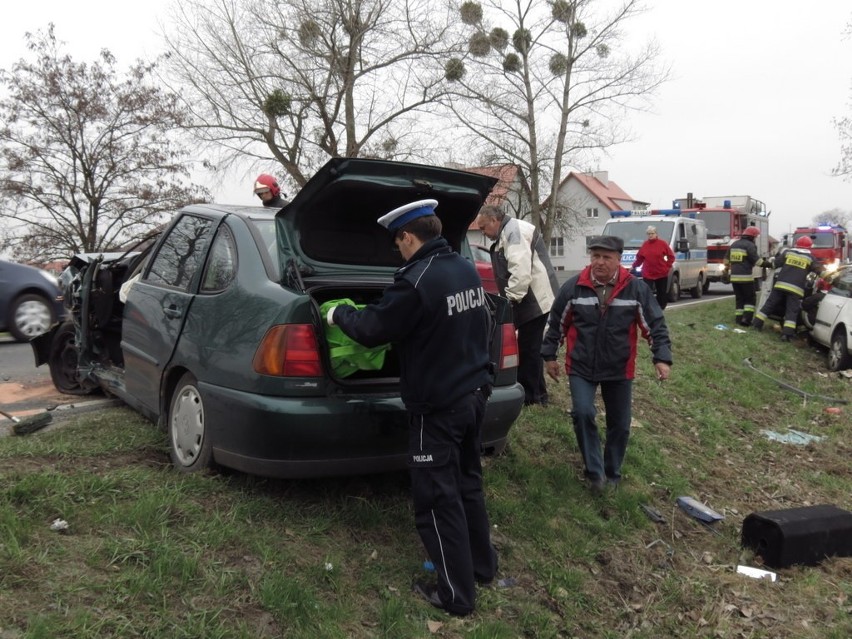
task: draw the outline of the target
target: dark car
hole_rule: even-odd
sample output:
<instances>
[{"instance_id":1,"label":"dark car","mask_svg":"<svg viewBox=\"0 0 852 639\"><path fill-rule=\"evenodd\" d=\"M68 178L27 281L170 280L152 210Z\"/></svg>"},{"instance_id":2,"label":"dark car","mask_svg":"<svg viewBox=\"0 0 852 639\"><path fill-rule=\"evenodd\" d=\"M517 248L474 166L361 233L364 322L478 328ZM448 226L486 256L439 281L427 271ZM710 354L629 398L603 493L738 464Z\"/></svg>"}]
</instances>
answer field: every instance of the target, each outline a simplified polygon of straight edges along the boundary
<instances>
[{"instance_id":1,"label":"dark car","mask_svg":"<svg viewBox=\"0 0 852 639\"><path fill-rule=\"evenodd\" d=\"M44 333L63 316L62 293L54 276L43 270L23 264L0 260L0 332L7 331L18 341L26 341Z\"/></svg>"},{"instance_id":2,"label":"dark car","mask_svg":"<svg viewBox=\"0 0 852 639\"><path fill-rule=\"evenodd\" d=\"M345 297L360 305L377 300L402 261L385 229L376 223L378 216L409 201L436 198L445 237L472 260L464 234L491 188L493 178L442 168L374 160L333 159L278 213L255 207L192 205L180 211L151 248L127 255L75 256L63 277L73 318L36 343L37 361L49 362L54 383L61 391L83 394L99 387L117 396L168 430L173 464L183 471L193 471L217 464L262 476L301 477L379 472L406 468L407 418L399 394L399 361L392 344L379 370L360 370L345 378L332 373L324 318L319 309L324 302ZM516 381L517 349L510 312L503 298L488 296L494 323L489 329L495 368L494 389L487 408L482 437L485 450L501 451L523 403L523 391Z\"/></svg>"},{"instance_id":3,"label":"dark car","mask_svg":"<svg viewBox=\"0 0 852 639\"><path fill-rule=\"evenodd\" d=\"M475 244L470 245L473 256L475 265L486 292L497 294L499 292L494 275L491 257L489 250L483 246Z\"/></svg>"}]
</instances>

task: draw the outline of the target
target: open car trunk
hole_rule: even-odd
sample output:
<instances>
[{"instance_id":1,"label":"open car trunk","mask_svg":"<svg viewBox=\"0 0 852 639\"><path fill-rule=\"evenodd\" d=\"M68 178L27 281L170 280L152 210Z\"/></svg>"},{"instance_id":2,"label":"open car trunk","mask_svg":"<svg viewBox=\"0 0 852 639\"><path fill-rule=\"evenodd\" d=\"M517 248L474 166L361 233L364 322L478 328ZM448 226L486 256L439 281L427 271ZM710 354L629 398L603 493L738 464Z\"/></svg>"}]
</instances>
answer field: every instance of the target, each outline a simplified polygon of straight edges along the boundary
<instances>
[{"instance_id":1,"label":"open car trunk","mask_svg":"<svg viewBox=\"0 0 852 639\"><path fill-rule=\"evenodd\" d=\"M276 216L280 265L285 285L308 294L316 304L318 318L320 306L329 300L347 298L360 305L378 301L384 289L392 282L394 273L404 262L388 230L378 224L377 219L389 211L407 203L422 199L434 199L439 201L434 213L442 222L442 233L454 250L472 259L466 239L467 231L497 180L491 177L446 168L354 158L336 158L329 161ZM398 382L399 366L397 355L391 345L380 370L359 371L339 381L346 383L369 382ZM489 296L495 321L506 312L503 299ZM499 338L491 345L499 351ZM321 327L325 328L325 319L319 317Z\"/></svg>"}]
</instances>

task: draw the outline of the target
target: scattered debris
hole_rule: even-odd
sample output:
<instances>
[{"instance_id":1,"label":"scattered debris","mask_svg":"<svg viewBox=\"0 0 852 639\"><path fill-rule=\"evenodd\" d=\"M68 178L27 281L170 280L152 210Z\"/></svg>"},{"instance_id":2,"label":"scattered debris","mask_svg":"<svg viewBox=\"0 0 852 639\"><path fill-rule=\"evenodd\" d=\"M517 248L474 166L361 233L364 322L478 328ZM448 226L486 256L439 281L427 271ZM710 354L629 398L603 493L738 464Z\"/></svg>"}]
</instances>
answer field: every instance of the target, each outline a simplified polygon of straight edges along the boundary
<instances>
[{"instance_id":1,"label":"scattered debris","mask_svg":"<svg viewBox=\"0 0 852 639\"><path fill-rule=\"evenodd\" d=\"M843 409L839 407L835 407L831 406L833 407L826 407L824 410L825 413L832 414L841 414Z\"/></svg>"},{"instance_id":2,"label":"scattered debris","mask_svg":"<svg viewBox=\"0 0 852 639\"><path fill-rule=\"evenodd\" d=\"M788 429L787 433L784 434L765 429L760 432L771 440L796 445L806 445L815 442L822 441L826 437L817 435L813 435L793 429Z\"/></svg>"},{"instance_id":3,"label":"scattered debris","mask_svg":"<svg viewBox=\"0 0 852 639\"><path fill-rule=\"evenodd\" d=\"M23 435L35 432L48 425L52 420L52 413L44 412L33 415L20 418L4 411L0 410L0 414L14 422L13 431L16 435Z\"/></svg>"},{"instance_id":4,"label":"scattered debris","mask_svg":"<svg viewBox=\"0 0 852 639\"><path fill-rule=\"evenodd\" d=\"M640 504L640 507L643 511L653 522L657 523L661 523L665 522L664 516L656 508L644 504Z\"/></svg>"},{"instance_id":5,"label":"scattered debris","mask_svg":"<svg viewBox=\"0 0 852 639\"><path fill-rule=\"evenodd\" d=\"M688 496L682 496L677 498L676 503L685 513L702 522L711 523L724 519L725 517L712 509L693 498Z\"/></svg>"},{"instance_id":6,"label":"scattered debris","mask_svg":"<svg viewBox=\"0 0 852 639\"><path fill-rule=\"evenodd\" d=\"M739 334L744 334L748 332L742 329L736 328L732 330L734 331L732 332Z\"/></svg>"},{"instance_id":7,"label":"scattered debris","mask_svg":"<svg viewBox=\"0 0 852 639\"><path fill-rule=\"evenodd\" d=\"M67 532L69 528L68 522L60 518L55 518L50 526L50 530L61 533Z\"/></svg>"},{"instance_id":8,"label":"scattered debris","mask_svg":"<svg viewBox=\"0 0 852 639\"><path fill-rule=\"evenodd\" d=\"M772 582L777 581L777 574L773 572L742 565L738 565L736 571L738 574L742 574L757 579L767 579Z\"/></svg>"},{"instance_id":9,"label":"scattered debris","mask_svg":"<svg viewBox=\"0 0 852 639\"><path fill-rule=\"evenodd\" d=\"M714 327L716 330L720 330L724 331L725 330L729 330L727 325L723 324L719 324Z\"/></svg>"},{"instance_id":10,"label":"scattered debris","mask_svg":"<svg viewBox=\"0 0 852 639\"><path fill-rule=\"evenodd\" d=\"M758 369L754 366L749 358L745 358L743 362L747 367L775 382L783 389L796 393L806 399L811 398L819 399L828 403L841 404L848 404L849 400L838 398L833 398L807 392L797 388Z\"/></svg>"}]
</instances>

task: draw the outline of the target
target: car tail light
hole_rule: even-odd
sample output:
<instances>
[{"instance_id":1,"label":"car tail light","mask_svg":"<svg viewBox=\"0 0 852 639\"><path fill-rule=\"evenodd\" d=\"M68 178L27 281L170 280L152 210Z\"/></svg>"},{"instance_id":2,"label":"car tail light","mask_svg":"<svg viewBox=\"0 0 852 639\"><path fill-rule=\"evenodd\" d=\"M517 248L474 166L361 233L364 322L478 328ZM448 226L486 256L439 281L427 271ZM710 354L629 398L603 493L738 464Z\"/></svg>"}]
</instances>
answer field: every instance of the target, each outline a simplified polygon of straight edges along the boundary
<instances>
[{"instance_id":1,"label":"car tail light","mask_svg":"<svg viewBox=\"0 0 852 639\"><path fill-rule=\"evenodd\" d=\"M519 360L519 353L515 329L513 323L506 323L501 325L501 332L502 338L500 362L499 370L511 368L517 368Z\"/></svg>"},{"instance_id":2,"label":"car tail light","mask_svg":"<svg viewBox=\"0 0 852 639\"><path fill-rule=\"evenodd\" d=\"M313 326L309 324L288 324L274 326L267 331L255 355L253 362L254 370L259 374L288 377L322 377L322 369L316 336Z\"/></svg>"}]
</instances>

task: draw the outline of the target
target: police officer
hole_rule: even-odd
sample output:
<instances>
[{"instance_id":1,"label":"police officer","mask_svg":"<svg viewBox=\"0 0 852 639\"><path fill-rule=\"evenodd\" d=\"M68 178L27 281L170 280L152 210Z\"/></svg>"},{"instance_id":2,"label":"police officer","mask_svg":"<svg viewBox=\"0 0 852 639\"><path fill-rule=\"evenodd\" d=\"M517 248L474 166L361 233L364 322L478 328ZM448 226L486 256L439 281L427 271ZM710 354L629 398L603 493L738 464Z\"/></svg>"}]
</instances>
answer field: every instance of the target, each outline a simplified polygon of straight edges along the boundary
<instances>
[{"instance_id":1,"label":"police officer","mask_svg":"<svg viewBox=\"0 0 852 639\"><path fill-rule=\"evenodd\" d=\"M377 220L390 231L405 263L396 271L393 282L384 292L381 299L359 311L349 305L330 308L326 320L360 343L368 347L392 342L399 353L401 397L409 414L409 460L416 528L437 573L437 585L417 583L413 590L435 606L455 615L467 615L475 609L475 583L491 583L497 570L497 554L491 542L482 484L480 453L480 430L491 382L488 338L490 317L482 284L473 265L451 249L441 234L441 222L435 214L436 200L422 200L397 208Z\"/></svg>"},{"instance_id":2,"label":"police officer","mask_svg":"<svg viewBox=\"0 0 852 639\"><path fill-rule=\"evenodd\" d=\"M254 187L254 192L261 200L264 207L271 207L280 208L289 203L282 197L277 180L273 176L266 174L261 174L256 179Z\"/></svg>"},{"instance_id":3,"label":"police officer","mask_svg":"<svg viewBox=\"0 0 852 639\"><path fill-rule=\"evenodd\" d=\"M785 341L792 341L795 335L798 316L801 308L807 277L810 272L819 273L824 269L810 252L813 242L807 235L797 239L793 248L786 249L777 254L773 260L773 268L781 268L770 294L761 308L756 314L753 323L754 328L761 331L768 316L784 312L784 318L781 339Z\"/></svg>"},{"instance_id":4,"label":"police officer","mask_svg":"<svg viewBox=\"0 0 852 639\"><path fill-rule=\"evenodd\" d=\"M755 226L749 226L742 233L739 239L733 242L728 251L726 260L730 268L730 279L735 295L735 320L737 324L744 326L751 326L755 311L756 294L753 267L764 265L764 259L759 257L755 242L760 233L759 229ZM771 264L771 260L766 259L767 265Z\"/></svg>"}]
</instances>

